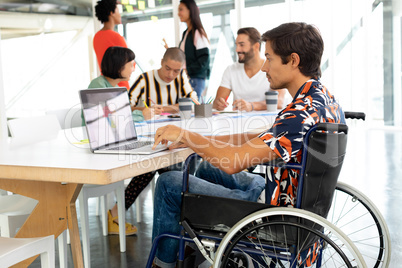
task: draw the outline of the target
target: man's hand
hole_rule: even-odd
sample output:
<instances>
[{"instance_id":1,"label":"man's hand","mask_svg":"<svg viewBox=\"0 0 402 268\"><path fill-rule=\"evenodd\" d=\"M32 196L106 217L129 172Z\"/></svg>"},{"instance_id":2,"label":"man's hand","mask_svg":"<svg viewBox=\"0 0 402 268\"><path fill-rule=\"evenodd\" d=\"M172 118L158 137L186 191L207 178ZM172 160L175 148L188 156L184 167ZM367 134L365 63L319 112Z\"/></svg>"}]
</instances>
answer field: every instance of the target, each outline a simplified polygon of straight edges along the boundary
<instances>
[{"instance_id":1,"label":"man's hand","mask_svg":"<svg viewBox=\"0 0 402 268\"><path fill-rule=\"evenodd\" d=\"M172 144L182 143L183 138L186 132L187 131L179 127L172 125L168 125L163 127L158 128L155 134L155 141L153 147L154 148L160 143L166 145L169 141L174 143Z\"/></svg>"},{"instance_id":2,"label":"man's hand","mask_svg":"<svg viewBox=\"0 0 402 268\"><path fill-rule=\"evenodd\" d=\"M145 120L149 120L154 117L155 113L153 109L149 108L144 108L142 111L143 115Z\"/></svg>"},{"instance_id":3,"label":"man's hand","mask_svg":"<svg viewBox=\"0 0 402 268\"><path fill-rule=\"evenodd\" d=\"M176 142L172 143L170 146L169 144L169 148L168 146L169 150L171 150L179 148L184 148L188 147L188 146L180 142Z\"/></svg>"},{"instance_id":4,"label":"man's hand","mask_svg":"<svg viewBox=\"0 0 402 268\"><path fill-rule=\"evenodd\" d=\"M157 105L159 104L152 106L151 109L153 109L155 114L158 115L162 113L163 113L164 109L163 111L163 106L161 105Z\"/></svg>"},{"instance_id":5,"label":"man's hand","mask_svg":"<svg viewBox=\"0 0 402 268\"><path fill-rule=\"evenodd\" d=\"M229 104L225 99L221 97L221 98L216 99L215 102L215 106L217 110L221 111L225 109Z\"/></svg>"},{"instance_id":6,"label":"man's hand","mask_svg":"<svg viewBox=\"0 0 402 268\"><path fill-rule=\"evenodd\" d=\"M251 103L246 101L242 99L238 99L233 102L233 110L247 111L248 112L253 110L253 107Z\"/></svg>"}]
</instances>

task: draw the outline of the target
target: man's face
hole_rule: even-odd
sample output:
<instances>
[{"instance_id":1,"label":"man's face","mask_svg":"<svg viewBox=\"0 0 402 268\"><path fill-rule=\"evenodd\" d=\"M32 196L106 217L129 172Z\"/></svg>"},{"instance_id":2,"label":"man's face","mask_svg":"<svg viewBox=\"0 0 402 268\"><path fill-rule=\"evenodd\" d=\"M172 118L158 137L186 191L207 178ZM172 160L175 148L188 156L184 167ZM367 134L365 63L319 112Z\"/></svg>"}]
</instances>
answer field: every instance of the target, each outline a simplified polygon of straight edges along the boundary
<instances>
[{"instance_id":1,"label":"man's face","mask_svg":"<svg viewBox=\"0 0 402 268\"><path fill-rule=\"evenodd\" d=\"M255 55L254 48L250 41L249 42L249 37L245 34L239 34L236 39L236 51L238 55L238 62L241 63L245 63L249 61L254 58Z\"/></svg>"},{"instance_id":2,"label":"man's face","mask_svg":"<svg viewBox=\"0 0 402 268\"><path fill-rule=\"evenodd\" d=\"M291 81L291 64L290 60L287 64L283 64L280 56L274 53L274 52L269 41L267 41L265 45L265 55L266 59L261 69L266 75L270 84L271 89L276 89L287 88L288 83Z\"/></svg>"},{"instance_id":3,"label":"man's face","mask_svg":"<svg viewBox=\"0 0 402 268\"><path fill-rule=\"evenodd\" d=\"M164 82L169 83L175 79L179 74L183 66L183 63L171 59L167 59L166 61L162 60L162 65L160 69L158 71L159 76Z\"/></svg>"}]
</instances>

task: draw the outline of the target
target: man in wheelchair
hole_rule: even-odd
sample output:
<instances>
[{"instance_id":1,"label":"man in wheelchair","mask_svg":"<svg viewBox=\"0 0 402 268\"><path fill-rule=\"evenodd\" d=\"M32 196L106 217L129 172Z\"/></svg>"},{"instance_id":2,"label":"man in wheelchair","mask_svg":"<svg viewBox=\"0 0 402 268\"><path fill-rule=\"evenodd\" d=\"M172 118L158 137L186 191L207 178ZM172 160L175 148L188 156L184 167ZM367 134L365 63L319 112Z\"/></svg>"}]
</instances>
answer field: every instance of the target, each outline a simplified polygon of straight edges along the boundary
<instances>
[{"instance_id":1,"label":"man in wheelchair","mask_svg":"<svg viewBox=\"0 0 402 268\"><path fill-rule=\"evenodd\" d=\"M262 194L265 187L265 179L260 175L244 172L245 168L279 158L285 162L300 163L303 147L303 137L311 127L321 122L344 123L344 113L335 99L321 83L319 79L321 75L320 64L323 51L323 41L319 31L314 26L303 23L286 23L262 34L262 40L265 44L265 62L262 67L273 90L287 88L294 100L279 113L272 127L259 134L244 133L235 135L208 137L182 129L176 126L168 125L157 129L155 137L155 144L172 142L171 148L182 146L189 147L204 159L195 176L189 176L189 193L237 199L257 202L260 196L269 198L266 203L276 206L294 206L299 174L296 170L273 168L267 172L268 193ZM155 193L154 208L153 239L163 233L179 234L182 193L182 172L172 171L162 174L158 179ZM159 243L154 263L154 267L175 267L179 242L174 239L164 239Z\"/></svg>"}]
</instances>

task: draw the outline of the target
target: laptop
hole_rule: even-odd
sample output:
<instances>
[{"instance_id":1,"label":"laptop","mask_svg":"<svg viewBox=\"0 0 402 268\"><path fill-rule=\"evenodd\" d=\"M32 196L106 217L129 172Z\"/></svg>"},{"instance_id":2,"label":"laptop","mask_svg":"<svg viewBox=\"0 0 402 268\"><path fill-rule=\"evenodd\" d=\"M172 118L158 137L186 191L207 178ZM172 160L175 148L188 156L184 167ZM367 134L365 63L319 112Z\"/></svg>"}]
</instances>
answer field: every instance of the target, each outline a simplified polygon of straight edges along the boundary
<instances>
[{"instance_id":1,"label":"laptop","mask_svg":"<svg viewBox=\"0 0 402 268\"><path fill-rule=\"evenodd\" d=\"M100 89L88 89L79 91L88 138L91 152L105 154L152 154L167 149L167 146L159 144L154 150L152 149L153 141L147 140L139 140L132 117L132 113L129 101L128 92L126 88L104 88Z\"/></svg>"}]
</instances>

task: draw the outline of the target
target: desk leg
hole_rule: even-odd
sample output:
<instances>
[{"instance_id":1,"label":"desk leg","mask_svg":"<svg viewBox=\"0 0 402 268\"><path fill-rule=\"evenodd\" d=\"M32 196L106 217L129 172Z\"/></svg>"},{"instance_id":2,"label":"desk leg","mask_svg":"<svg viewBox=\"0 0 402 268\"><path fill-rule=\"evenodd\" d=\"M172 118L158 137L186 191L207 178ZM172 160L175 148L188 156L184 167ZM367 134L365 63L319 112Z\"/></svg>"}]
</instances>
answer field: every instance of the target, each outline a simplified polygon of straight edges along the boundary
<instances>
[{"instance_id":1,"label":"desk leg","mask_svg":"<svg viewBox=\"0 0 402 268\"><path fill-rule=\"evenodd\" d=\"M22 195L38 200L38 203L27 220L18 232L15 237L36 237L45 236L53 234L56 238L65 230L69 227L72 251L74 262L74 267L83 267L82 251L79 236L78 224L75 206L75 202L82 187L82 184L63 184L55 182L29 181L6 179L0 179L0 188L6 190ZM36 257L33 257L16 265L15 267L26 267L34 261Z\"/></svg>"},{"instance_id":2,"label":"desk leg","mask_svg":"<svg viewBox=\"0 0 402 268\"><path fill-rule=\"evenodd\" d=\"M79 230L76 210L75 199L76 201L83 185L69 184L70 188L71 188L69 192L73 193L74 195L71 200L75 201L70 203L67 207L68 225L70 236L71 248L74 265L74 267L84 267L83 262L82 250L80 238L79 234Z\"/></svg>"}]
</instances>

